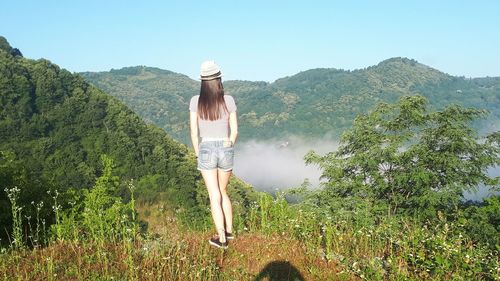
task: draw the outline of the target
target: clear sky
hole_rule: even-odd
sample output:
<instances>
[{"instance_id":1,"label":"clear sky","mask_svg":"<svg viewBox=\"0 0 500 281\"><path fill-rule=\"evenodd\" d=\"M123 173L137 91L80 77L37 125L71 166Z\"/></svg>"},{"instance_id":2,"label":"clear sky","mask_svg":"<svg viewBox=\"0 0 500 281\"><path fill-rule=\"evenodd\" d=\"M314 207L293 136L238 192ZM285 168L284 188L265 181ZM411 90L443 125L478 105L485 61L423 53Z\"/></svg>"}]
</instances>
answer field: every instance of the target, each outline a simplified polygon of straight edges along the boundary
<instances>
[{"instance_id":1,"label":"clear sky","mask_svg":"<svg viewBox=\"0 0 500 281\"><path fill-rule=\"evenodd\" d=\"M423 0L379 1L215 1L188 1L74 0L70 1L54 0L11 0L0 3L0 35L5 36L12 46L19 48L25 57L36 59L43 57L71 71L104 71L129 66L142 65L160 67L196 78L203 60L212 59L221 65L226 79L257 80L271 81L309 69L321 67L351 69L364 68L391 57L401 56L408 57L452 75L471 77L500 76L500 1Z\"/></svg>"}]
</instances>

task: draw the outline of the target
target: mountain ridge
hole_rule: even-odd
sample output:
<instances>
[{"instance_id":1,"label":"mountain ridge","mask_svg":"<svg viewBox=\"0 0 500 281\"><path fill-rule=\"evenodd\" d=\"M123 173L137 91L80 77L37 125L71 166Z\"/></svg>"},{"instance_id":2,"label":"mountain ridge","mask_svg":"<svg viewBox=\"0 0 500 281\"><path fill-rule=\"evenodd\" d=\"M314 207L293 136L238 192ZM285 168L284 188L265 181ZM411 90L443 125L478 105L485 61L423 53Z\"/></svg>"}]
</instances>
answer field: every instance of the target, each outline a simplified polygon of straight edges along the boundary
<instances>
[{"instance_id":1,"label":"mountain ridge","mask_svg":"<svg viewBox=\"0 0 500 281\"><path fill-rule=\"evenodd\" d=\"M403 95L413 95L420 94L426 96L433 107L437 109L455 103L462 105L488 109L492 112L492 120L500 120L500 110L496 104L500 104L500 77L468 78L450 75L412 59L401 57L394 57L382 61L378 64L361 69L347 70L332 68L315 68L277 79L273 82L237 80L224 81L225 93L235 96L239 111L241 137L245 139L257 136L261 138L285 138L291 135L297 135L307 137L318 137L330 134L337 137L350 126L356 115L365 112L379 102L394 102ZM179 73L169 73L164 75L155 68L141 67L141 75L126 75L116 76L111 72L92 73L88 72L82 74L88 81L121 99L146 120L156 124L184 143L189 144L187 121L187 108L190 97L199 93L199 82ZM149 80L147 73L152 73Z\"/></svg>"}]
</instances>

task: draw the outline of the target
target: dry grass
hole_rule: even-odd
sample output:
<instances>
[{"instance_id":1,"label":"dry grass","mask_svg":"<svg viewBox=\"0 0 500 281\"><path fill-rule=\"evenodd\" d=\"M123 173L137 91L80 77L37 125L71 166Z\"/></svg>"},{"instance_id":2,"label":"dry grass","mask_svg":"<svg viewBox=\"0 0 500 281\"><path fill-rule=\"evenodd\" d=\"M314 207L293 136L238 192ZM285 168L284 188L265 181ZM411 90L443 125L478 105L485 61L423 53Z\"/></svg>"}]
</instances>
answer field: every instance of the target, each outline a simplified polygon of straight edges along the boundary
<instances>
[{"instance_id":1,"label":"dry grass","mask_svg":"<svg viewBox=\"0 0 500 281\"><path fill-rule=\"evenodd\" d=\"M7 280L143 280L354 280L353 276L341 278L335 263L322 260L314 249L307 249L302 242L283 235L267 235L256 233L240 233L230 244L229 249L221 250L208 245L208 239L214 234L210 232L182 230L173 216L158 206L137 206L141 219L148 221L151 235L147 238L137 238L134 242L104 243L96 241L90 242L57 242L43 248L28 249L4 254L0 263L0 278ZM133 261L133 268L130 267L130 257ZM131 245L132 251L128 251ZM145 216L147 210L149 215Z\"/></svg>"},{"instance_id":2,"label":"dry grass","mask_svg":"<svg viewBox=\"0 0 500 281\"><path fill-rule=\"evenodd\" d=\"M289 210L272 207L269 218L275 220L256 218L262 225L235 234L237 239L230 241L229 249L223 251L207 244L214 231L195 231L182 228L172 212L160 205L146 206L136 206L140 219L148 222L149 230L147 236L126 236L118 242L113 243L96 239L53 242L42 248L14 250L10 249L0 254L0 279L11 280L315 280L499 280L498 254L478 248L462 235L454 236L451 230L457 227L446 222L432 225L432 229L389 221L373 227L356 229L346 221L341 221L334 225L325 225L320 229L314 227L319 222L301 212L287 216Z\"/></svg>"}]
</instances>

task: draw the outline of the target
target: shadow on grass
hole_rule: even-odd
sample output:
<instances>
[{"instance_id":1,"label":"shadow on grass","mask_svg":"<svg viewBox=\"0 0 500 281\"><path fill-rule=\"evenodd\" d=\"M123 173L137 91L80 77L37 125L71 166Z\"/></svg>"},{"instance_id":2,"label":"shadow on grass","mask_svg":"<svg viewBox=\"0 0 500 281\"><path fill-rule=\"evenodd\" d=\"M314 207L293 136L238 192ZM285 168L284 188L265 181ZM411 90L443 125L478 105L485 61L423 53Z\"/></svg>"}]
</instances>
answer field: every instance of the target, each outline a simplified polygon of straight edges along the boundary
<instances>
[{"instance_id":1,"label":"shadow on grass","mask_svg":"<svg viewBox=\"0 0 500 281\"><path fill-rule=\"evenodd\" d=\"M286 261L274 261L267 264L259 273L255 278L254 281L268 280L273 281L283 280L298 281L304 281L305 279L295 266L293 266L290 262Z\"/></svg>"}]
</instances>

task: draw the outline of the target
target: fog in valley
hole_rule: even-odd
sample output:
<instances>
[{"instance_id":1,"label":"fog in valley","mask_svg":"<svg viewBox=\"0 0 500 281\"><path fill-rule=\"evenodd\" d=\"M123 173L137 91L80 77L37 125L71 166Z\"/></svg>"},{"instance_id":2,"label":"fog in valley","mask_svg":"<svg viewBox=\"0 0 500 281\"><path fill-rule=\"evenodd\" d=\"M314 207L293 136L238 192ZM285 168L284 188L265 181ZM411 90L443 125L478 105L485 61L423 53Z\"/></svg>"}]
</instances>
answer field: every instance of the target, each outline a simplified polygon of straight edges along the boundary
<instances>
[{"instance_id":1,"label":"fog in valley","mask_svg":"<svg viewBox=\"0 0 500 281\"><path fill-rule=\"evenodd\" d=\"M314 140L306 140L300 137L290 137L285 139L263 140L252 140L244 142L237 142L235 149L235 157L234 174L253 186L258 190L273 193L278 190L283 190L300 186L307 178L311 187L315 188L320 186L320 181L321 171L317 165L305 165L304 157L311 149L321 155L336 150L338 146L338 142L332 138L327 137ZM477 191L464 192L464 199L478 201L491 195L493 192L481 185ZM489 176L500 176L500 167L488 169Z\"/></svg>"},{"instance_id":2,"label":"fog in valley","mask_svg":"<svg viewBox=\"0 0 500 281\"><path fill-rule=\"evenodd\" d=\"M481 201L483 198L488 197L494 194L500 194L500 191L497 186L497 190L491 190L483 185L480 185L478 189L474 191L472 191L464 192L464 199L466 200ZM500 167L496 166L498 167L488 169L488 175L491 177L500 177Z\"/></svg>"},{"instance_id":3,"label":"fog in valley","mask_svg":"<svg viewBox=\"0 0 500 281\"><path fill-rule=\"evenodd\" d=\"M337 142L332 139L327 137L310 141L299 137L291 137L284 139L279 139L262 141L258 140L252 140L236 144L234 172L237 176L254 186L257 190L274 192L277 189L286 189L300 186L307 177L312 187L319 187L320 179L321 172L316 165L306 165L304 159L308 151L313 150L321 155L334 150L337 148Z\"/></svg>"}]
</instances>

